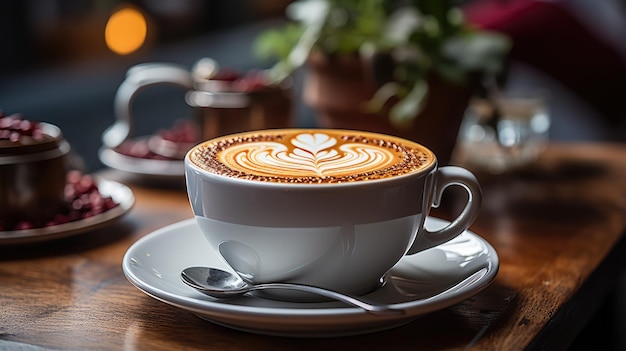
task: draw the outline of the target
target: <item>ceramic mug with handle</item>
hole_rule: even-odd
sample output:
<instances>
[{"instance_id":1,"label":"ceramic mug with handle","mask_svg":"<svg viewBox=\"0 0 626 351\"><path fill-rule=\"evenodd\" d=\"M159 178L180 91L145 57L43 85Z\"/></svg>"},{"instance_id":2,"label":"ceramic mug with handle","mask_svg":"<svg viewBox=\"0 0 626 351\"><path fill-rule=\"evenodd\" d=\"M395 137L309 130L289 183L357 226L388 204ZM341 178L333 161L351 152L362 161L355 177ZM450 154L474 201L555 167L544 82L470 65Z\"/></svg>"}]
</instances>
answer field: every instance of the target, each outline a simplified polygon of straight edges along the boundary
<instances>
[{"instance_id":1,"label":"ceramic mug with handle","mask_svg":"<svg viewBox=\"0 0 626 351\"><path fill-rule=\"evenodd\" d=\"M345 293L360 295L370 292L380 284L381 278L403 257L441 244L464 232L476 217L481 201L481 191L477 180L468 170L454 166L438 167L436 156L427 148L417 143L392 136L367 132L326 129L276 129L247 132L219 137L199 144L190 150L185 159L185 166L188 195L197 222L212 248L242 277L250 283L289 282L313 285ZM438 206L444 189L452 185L464 188L469 196L463 211L447 227L431 232L423 226L432 206Z\"/></svg>"}]
</instances>

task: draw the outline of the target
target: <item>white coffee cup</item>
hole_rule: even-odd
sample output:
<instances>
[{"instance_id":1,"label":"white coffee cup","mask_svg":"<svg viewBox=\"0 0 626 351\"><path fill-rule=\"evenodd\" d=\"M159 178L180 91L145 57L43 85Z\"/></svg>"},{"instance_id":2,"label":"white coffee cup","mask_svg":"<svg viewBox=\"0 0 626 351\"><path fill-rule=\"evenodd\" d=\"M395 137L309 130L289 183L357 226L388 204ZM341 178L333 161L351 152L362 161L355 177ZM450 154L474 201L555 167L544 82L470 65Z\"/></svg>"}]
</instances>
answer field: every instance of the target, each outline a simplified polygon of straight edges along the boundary
<instances>
[{"instance_id":1,"label":"white coffee cup","mask_svg":"<svg viewBox=\"0 0 626 351\"><path fill-rule=\"evenodd\" d=\"M191 149L185 157L185 165L188 196L198 224L209 243L240 276L250 283L287 282L307 284L356 295L366 294L379 286L382 277L406 254L413 254L446 242L464 232L476 217L481 201L481 191L477 180L468 170L453 166L438 167L435 155L422 145L396 137L366 132L322 129L276 129L228 135L204 142ZM451 185L460 185L469 195L464 211L445 228L432 232L423 227L432 206L438 206L444 189Z\"/></svg>"}]
</instances>

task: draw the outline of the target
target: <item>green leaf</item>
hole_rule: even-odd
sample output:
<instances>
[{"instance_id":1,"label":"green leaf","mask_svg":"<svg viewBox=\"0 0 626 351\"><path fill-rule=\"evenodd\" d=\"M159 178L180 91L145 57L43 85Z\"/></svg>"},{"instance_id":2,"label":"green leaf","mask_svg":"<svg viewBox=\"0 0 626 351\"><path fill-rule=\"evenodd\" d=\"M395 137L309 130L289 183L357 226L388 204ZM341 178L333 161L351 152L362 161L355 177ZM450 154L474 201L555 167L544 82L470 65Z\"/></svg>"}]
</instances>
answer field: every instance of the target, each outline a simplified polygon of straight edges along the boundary
<instances>
[{"instance_id":1,"label":"green leaf","mask_svg":"<svg viewBox=\"0 0 626 351\"><path fill-rule=\"evenodd\" d=\"M436 66L437 71L442 78L447 81L458 84L462 84L467 82L467 71L457 65L440 61Z\"/></svg>"},{"instance_id":2,"label":"green leaf","mask_svg":"<svg viewBox=\"0 0 626 351\"><path fill-rule=\"evenodd\" d=\"M254 43L254 53L259 57L265 59L272 59L272 58L284 60L288 57L292 49L297 43L303 32L303 27L293 24L289 24L282 29L271 29L264 32L258 36Z\"/></svg>"},{"instance_id":3,"label":"green leaf","mask_svg":"<svg viewBox=\"0 0 626 351\"><path fill-rule=\"evenodd\" d=\"M441 50L442 56L454 63L461 68L467 71L473 71L484 70L488 72L496 72L501 69L504 55L508 52L511 44L509 40L505 36L491 32L473 32L455 36L445 41Z\"/></svg>"},{"instance_id":4,"label":"green leaf","mask_svg":"<svg viewBox=\"0 0 626 351\"><path fill-rule=\"evenodd\" d=\"M390 82L385 84L379 88L371 99L364 104L364 111L369 112L376 113L381 111L385 103L391 98L395 96L399 96L403 91L403 87L399 84L395 82Z\"/></svg>"},{"instance_id":5,"label":"green leaf","mask_svg":"<svg viewBox=\"0 0 626 351\"><path fill-rule=\"evenodd\" d=\"M418 80L406 97L401 100L392 107L389 115L391 124L399 128L406 128L410 127L414 120L421 111L423 107L428 91L428 83L424 80Z\"/></svg>"}]
</instances>

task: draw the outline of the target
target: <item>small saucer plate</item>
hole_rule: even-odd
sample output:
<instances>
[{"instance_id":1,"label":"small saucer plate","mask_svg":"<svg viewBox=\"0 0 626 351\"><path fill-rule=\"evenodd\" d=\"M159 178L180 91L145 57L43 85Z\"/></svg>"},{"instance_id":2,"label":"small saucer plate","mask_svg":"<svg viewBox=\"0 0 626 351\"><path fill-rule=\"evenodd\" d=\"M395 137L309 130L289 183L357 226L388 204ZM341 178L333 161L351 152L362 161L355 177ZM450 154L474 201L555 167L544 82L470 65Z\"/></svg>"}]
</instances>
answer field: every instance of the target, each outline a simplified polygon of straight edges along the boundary
<instances>
[{"instance_id":1,"label":"small saucer plate","mask_svg":"<svg viewBox=\"0 0 626 351\"><path fill-rule=\"evenodd\" d=\"M151 159L127 156L107 147L102 147L99 151L99 157L102 163L109 167L137 176L165 178L180 178L184 177L184 160L169 160Z\"/></svg>"},{"instance_id":2,"label":"small saucer plate","mask_svg":"<svg viewBox=\"0 0 626 351\"><path fill-rule=\"evenodd\" d=\"M100 192L103 196L110 196L119 205L100 214L80 220L52 226L48 227L8 231L0 231L0 245L30 243L51 240L81 234L106 226L117 220L125 214L130 211L135 202L134 196L130 188L120 183L111 180L97 179L97 185Z\"/></svg>"},{"instance_id":3,"label":"small saucer plate","mask_svg":"<svg viewBox=\"0 0 626 351\"><path fill-rule=\"evenodd\" d=\"M499 259L493 247L479 236L469 231L444 244L404 258L390 271L385 285L364 297L375 302L390 304L395 308L406 310L404 315L383 316L370 314L361 309L338 302L290 302L266 299L250 294L228 299L218 299L207 296L184 284L179 273L188 266L212 266L230 270L219 256L208 244L192 218L160 229L136 241L128 250L123 259L122 268L128 280L139 289L155 299L190 312L208 321L234 329L260 334L295 337L325 337L355 335L389 329L409 322L424 314L451 306L471 297L486 288L496 276L499 266ZM426 223L431 230L449 223L440 219L428 217Z\"/></svg>"}]
</instances>

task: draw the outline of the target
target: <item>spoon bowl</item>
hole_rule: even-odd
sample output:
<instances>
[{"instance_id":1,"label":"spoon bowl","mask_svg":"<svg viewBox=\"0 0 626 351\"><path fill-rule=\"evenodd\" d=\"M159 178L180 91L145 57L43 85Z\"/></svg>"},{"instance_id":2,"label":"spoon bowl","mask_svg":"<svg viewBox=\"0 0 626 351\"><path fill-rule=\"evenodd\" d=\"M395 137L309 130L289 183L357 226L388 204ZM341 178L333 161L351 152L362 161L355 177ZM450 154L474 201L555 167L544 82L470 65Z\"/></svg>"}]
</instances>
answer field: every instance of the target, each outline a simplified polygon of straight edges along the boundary
<instances>
[{"instance_id":1,"label":"spoon bowl","mask_svg":"<svg viewBox=\"0 0 626 351\"><path fill-rule=\"evenodd\" d=\"M217 268L207 267L190 267L185 269L181 273L181 278L184 283L205 294L217 298L227 298L242 295L255 290L282 289L293 290L315 294L339 301L361 308L369 313L377 315L400 315L405 313L405 310L394 308L388 305L370 302L363 299L318 287L307 285L291 283L270 283L253 285L247 283L237 275Z\"/></svg>"}]
</instances>

